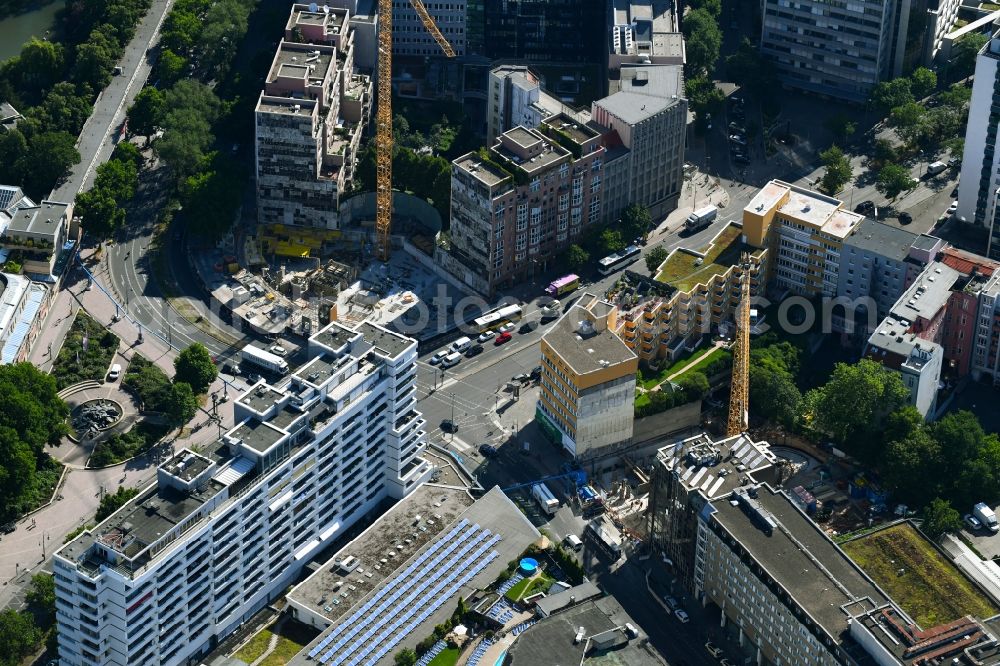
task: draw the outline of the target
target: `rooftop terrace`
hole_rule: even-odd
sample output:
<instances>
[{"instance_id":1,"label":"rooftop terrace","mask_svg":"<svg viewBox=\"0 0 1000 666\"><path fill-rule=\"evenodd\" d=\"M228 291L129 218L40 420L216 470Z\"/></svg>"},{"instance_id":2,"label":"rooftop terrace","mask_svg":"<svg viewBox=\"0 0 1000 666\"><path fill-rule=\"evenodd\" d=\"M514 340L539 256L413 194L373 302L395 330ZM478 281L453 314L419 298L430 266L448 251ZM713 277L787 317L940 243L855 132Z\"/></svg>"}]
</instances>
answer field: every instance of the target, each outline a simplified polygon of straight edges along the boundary
<instances>
[{"instance_id":1,"label":"rooftop terrace","mask_svg":"<svg viewBox=\"0 0 1000 666\"><path fill-rule=\"evenodd\" d=\"M589 140L599 136L598 132L592 128L563 113L560 113L556 115L543 120L542 124L550 128L554 131L564 134L577 144L582 144Z\"/></svg>"},{"instance_id":2,"label":"rooftop terrace","mask_svg":"<svg viewBox=\"0 0 1000 666\"><path fill-rule=\"evenodd\" d=\"M755 442L745 435L739 435L714 442L707 434L703 433L660 449L657 454L657 459L665 468L674 472L683 486L689 490L698 490L709 499L724 496L743 484L748 473L756 482L777 482L776 456L772 453L767 442Z\"/></svg>"},{"instance_id":3,"label":"rooftop terrace","mask_svg":"<svg viewBox=\"0 0 1000 666\"><path fill-rule=\"evenodd\" d=\"M472 175L478 180L488 187L492 187L499 184L505 180L512 178L512 174L487 161L482 160L477 154L473 152L460 157L454 161L454 165Z\"/></svg>"},{"instance_id":4,"label":"rooftop terrace","mask_svg":"<svg viewBox=\"0 0 1000 666\"><path fill-rule=\"evenodd\" d=\"M726 227L710 242L693 253L681 248L675 249L660 268L655 279L668 284L682 291L689 291L698 284L708 284L712 278L725 272L738 263L743 252L749 252L756 257L761 255L761 250L745 244L741 241L742 228L731 224Z\"/></svg>"}]
</instances>

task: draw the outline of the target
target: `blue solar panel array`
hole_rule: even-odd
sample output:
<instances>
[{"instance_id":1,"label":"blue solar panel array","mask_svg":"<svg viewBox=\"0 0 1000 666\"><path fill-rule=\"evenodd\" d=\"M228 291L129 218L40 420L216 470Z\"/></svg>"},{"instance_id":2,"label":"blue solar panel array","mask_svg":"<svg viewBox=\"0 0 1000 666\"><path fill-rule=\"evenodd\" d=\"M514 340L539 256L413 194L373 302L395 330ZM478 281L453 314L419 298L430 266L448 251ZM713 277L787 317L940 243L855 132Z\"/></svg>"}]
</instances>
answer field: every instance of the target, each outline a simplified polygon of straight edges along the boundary
<instances>
[{"instance_id":1,"label":"blue solar panel array","mask_svg":"<svg viewBox=\"0 0 1000 666\"><path fill-rule=\"evenodd\" d=\"M393 649L397 644L443 605L448 599L499 556L492 548L502 538L476 524L469 526L469 520L462 520L383 587L311 650L308 656L330 666L368 666L376 663Z\"/></svg>"}]
</instances>

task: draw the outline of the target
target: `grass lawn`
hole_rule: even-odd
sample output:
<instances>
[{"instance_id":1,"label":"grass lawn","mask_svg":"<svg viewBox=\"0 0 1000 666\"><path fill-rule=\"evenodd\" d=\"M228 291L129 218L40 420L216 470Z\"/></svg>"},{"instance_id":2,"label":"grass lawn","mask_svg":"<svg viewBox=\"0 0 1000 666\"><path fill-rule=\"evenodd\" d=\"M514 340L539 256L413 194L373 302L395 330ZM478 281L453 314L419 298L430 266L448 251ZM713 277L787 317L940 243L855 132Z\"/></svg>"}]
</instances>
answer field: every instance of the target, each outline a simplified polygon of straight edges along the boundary
<instances>
[{"instance_id":1,"label":"grass lawn","mask_svg":"<svg viewBox=\"0 0 1000 666\"><path fill-rule=\"evenodd\" d=\"M739 261L740 255L745 248L741 240L742 228L730 225L720 232L715 241L697 250L700 253L705 255L703 260L690 253L676 250L672 253L656 276L655 280L667 283L683 291L688 291L697 284L706 284L713 276L724 272Z\"/></svg>"},{"instance_id":2,"label":"grass lawn","mask_svg":"<svg viewBox=\"0 0 1000 666\"><path fill-rule=\"evenodd\" d=\"M701 371L708 366L723 357L727 356L731 356L731 352L725 349L719 348L712 348L710 352L704 355L697 361L686 366L682 372Z\"/></svg>"},{"instance_id":3,"label":"grass lawn","mask_svg":"<svg viewBox=\"0 0 1000 666\"><path fill-rule=\"evenodd\" d=\"M57 388L61 389L85 380L103 380L117 351L119 344L119 337L106 329L81 309L77 314L54 363L51 373L56 380ZM88 349L83 350L83 341L86 336Z\"/></svg>"},{"instance_id":4,"label":"grass lawn","mask_svg":"<svg viewBox=\"0 0 1000 666\"><path fill-rule=\"evenodd\" d=\"M262 666L284 666L314 638L318 635L317 631L306 625L287 619L279 628L279 640L274 650L262 662Z\"/></svg>"},{"instance_id":5,"label":"grass lawn","mask_svg":"<svg viewBox=\"0 0 1000 666\"><path fill-rule=\"evenodd\" d=\"M97 445L92 454L88 464L92 467L101 467L121 462L144 452L161 440L172 428L169 426L142 421L136 424L127 432L115 435Z\"/></svg>"},{"instance_id":6,"label":"grass lawn","mask_svg":"<svg viewBox=\"0 0 1000 666\"><path fill-rule=\"evenodd\" d=\"M843 550L860 566L924 629L952 621L968 614L977 617L991 617L999 611L986 597L910 525L903 523L842 544Z\"/></svg>"},{"instance_id":7,"label":"grass lawn","mask_svg":"<svg viewBox=\"0 0 1000 666\"><path fill-rule=\"evenodd\" d=\"M253 636L246 645L233 655L235 658L250 664L260 657L268 647L270 639L273 634L270 630L266 629Z\"/></svg>"},{"instance_id":8,"label":"grass lawn","mask_svg":"<svg viewBox=\"0 0 1000 666\"><path fill-rule=\"evenodd\" d=\"M429 666L454 666L457 662L461 652L459 648L446 648L436 656L429 664Z\"/></svg>"},{"instance_id":9,"label":"grass lawn","mask_svg":"<svg viewBox=\"0 0 1000 666\"><path fill-rule=\"evenodd\" d=\"M522 598L538 592L546 592L556 580L542 574L533 578L522 580L511 588L505 595L509 599L513 601L518 601Z\"/></svg>"},{"instance_id":10,"label":"grass lawn","mask_svg":"<svg viewBox=\"0 0 1000 666\"><path fill-rule=\"evenodd\" d=\"M634 405L636 409L637 408L643 407L651 403L648 393L640 393L637 391Z\"/></svg>"},{"instance_id":11,"label":"grass lawn","mask_svg":"<svg viewBox=\"0 0 1000 666\"><path fill-rule=\"evenodd\" d=\"M646 389L651 389L661 383L668 377L679 369L690 363L696 362L711 350L711 346L694 351L693 353L685 352L676 360L663 366L661 369L654 374L647 375L646 371L643 372L643 380L638 384Z\"/></svg>"}]
</instances>

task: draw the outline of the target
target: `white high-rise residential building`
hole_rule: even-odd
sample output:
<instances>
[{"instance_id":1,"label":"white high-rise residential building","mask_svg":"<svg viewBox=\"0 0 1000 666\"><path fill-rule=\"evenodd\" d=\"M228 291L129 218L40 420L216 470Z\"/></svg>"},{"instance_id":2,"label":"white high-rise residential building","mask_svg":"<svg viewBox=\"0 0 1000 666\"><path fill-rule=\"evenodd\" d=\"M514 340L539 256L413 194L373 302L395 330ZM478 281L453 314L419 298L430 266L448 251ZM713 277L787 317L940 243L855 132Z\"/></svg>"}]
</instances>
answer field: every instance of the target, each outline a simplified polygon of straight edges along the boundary
<instances>
[{"instance_id":1,"label":"white high-rise residential building","mask_svg":"<svg viewBox=\"0 0 1000 666\"><path fill-rule=\"evenodd\" d=\"M426 445L422 417L415 409L416 341L364 322L353 329L334 322L309 339L310 361L276 384L258 383L234 402L235 426L209 451L182 450L157 469L157 481L103 522L69 542L53 555L60 659L63 665L178 665L204 654L292 583L308 561L386 498L404 498L430 476L432 465L420 456Z\"/></svg>"},{"instance_id":2,"label":"white high-rise residential building","mask_svg":"<svg viewBox=\"0 0 1000 666\"><path fill-rule=\"evenodd\" d=\"M1000 31L998 31L983 48L977 59L966 133L959 192L957 215L973 223L987 227L990 234L987 254L991 258L1000 258L1000 232L998 198L1000 191L1000 157L997 153L997 132L1000 125L1000 71Z\"/></svg>"}]
</instances>

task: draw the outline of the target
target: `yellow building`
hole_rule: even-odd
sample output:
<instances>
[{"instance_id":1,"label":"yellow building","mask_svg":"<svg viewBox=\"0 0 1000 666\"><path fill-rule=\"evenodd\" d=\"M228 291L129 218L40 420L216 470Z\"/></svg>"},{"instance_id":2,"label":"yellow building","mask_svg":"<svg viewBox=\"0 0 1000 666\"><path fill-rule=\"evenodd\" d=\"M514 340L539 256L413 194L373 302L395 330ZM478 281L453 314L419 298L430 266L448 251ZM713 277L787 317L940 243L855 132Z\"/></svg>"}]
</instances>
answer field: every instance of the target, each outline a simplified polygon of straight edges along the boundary
<instances>
[{"instance_id":1,"label":"yellow building","mask_svg":"<svg viewBox=\"0 0 1000 666\"><path fill-rule=\"evenodd\" d=\"M659 268L652 282L635 286L649 296L636 300L631 289L620 290L615 296L617 307L609 325L630 349L643 360L676 359L685 348L691 348L704 336L731 320L740 296L739 280L743 270L738 264L743 251L751 254L751 293L755 295L760 285L759 276L768 250L747 245L740 224L732 223L722 229L711 241L697 248L680 247L674 250Z\"/></svg>"},{"instance_id":2,"label":"yellow building","mask_svg":"<svg viewBox=\"0 0 1000 666\"><path fill-rule=\"evenodd\" d=\"M743 214L743 231L748 244L769 250L767 281L778 291L786 291L807 297L837 295L840 257L844 241L864 221L864 216L847 210L841 200L773 179L763 187L746 207Z\"/></svg>"},{"instance_id":3,"label":"yellow building","mask_svg":"<svg viewBox=\"0 0 1000 666\"><path fill-rule=\"evenodd\" d=\"M638 358L609 328L609 318L613 319L614 307L590 294L584 294L572 308L546 332L541 341L542 370L539 399L536 410L536 423L578 460L614 450L631 442L634 417L634 403Z\"/></svg>"}]
</instances>

